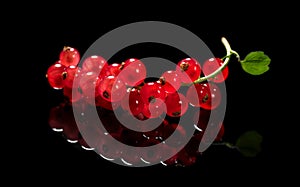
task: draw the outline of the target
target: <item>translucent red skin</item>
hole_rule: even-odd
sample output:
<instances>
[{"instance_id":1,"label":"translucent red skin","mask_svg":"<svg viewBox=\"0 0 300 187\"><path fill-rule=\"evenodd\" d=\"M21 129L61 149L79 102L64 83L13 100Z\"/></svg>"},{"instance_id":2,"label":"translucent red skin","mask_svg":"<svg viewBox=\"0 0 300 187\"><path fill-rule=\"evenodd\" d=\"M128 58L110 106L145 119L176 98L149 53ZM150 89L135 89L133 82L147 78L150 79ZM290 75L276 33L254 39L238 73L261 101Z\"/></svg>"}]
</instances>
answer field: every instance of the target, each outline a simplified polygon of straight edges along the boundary
<instances>
[{"instance_id":1,"label":"translucent red skin","mask_svg":"<svg viewBox=\"0 0 300 187\"><path fill-rule=\"evenodd\" d=\"M60 61L58 61L56 62L50 66L49 67L47 70L46 76L51 87L55 89L62 89L64 86L64 73L66 73L66 66L63 65L58 62Z\"/></svg>"},{"instance_id":2,"label":"translucent red skin","mask_svg":"<svg viewBox=\"0 0 300 187\"><path fill-rule=\"evenodd\" d=\"M61 52L60 51L59 57L60 63L67 67L72 65L73 66L77 66L80 60L80 55L78 50L72 47L66 46L66 48L65 46Z\"/></svg>"},{"instance_id":3,"label":"translucent red skin","mask_svg":"<svg viewBox=\"0 0 300 187\"><path fill-rule=\"evenodd\" d=\"M184 115L188 108L188 102L186 98L183 94L176 92L174 93L168 94L165 100L165 102L167 109L167 115L171 116L172 117L179 117L183 115Z\"/></svg>"},{"instance_id":4,"label":"translucent red skin","mask_svg":"<svg viewBox=\"0 0 300 187\"><path fill-rule=\"evenodd\" d=\"M202 70L205 76L209 75L214 72L223 64L223 60L215 57L216 58L211 58L207 60L203 63ZM226 67L219 73L214 77L209 79L209 80L214 82L216 83L220 83L224 82L227 78L229 74L229 70L228 66L224 66Z\"/></svg>"},{"instance_id":5,"label":"translucent red skin","mask_svg":"<svg viewBox=\"0 0 300 187\"><path fill-rule=\"evenodd\" d=\"M47 72L47 77L51 86L56 89L64 89L64 95L68 97L71 101L75 103L81 99L87 100L89 104L96 104L96 106L112 111L121 105L125 111L132 112L132 115L138 115L144 112L145 117L150 118L149 114L141 109L142 104L146 108L150 107L143 102L149 103L149 97L159 98L166 103L167 108L165 112L171 117L183 116L188 107L188 99L181 94L186 101L183 106L176 103L176 97L172 97L172 93L176 92L179 88L182 82L189 83L199 78L201 71L201 67L196 62L194 65L195 59L183 59L190 62L190 67L196 67L187 70L174 80L173 85L170 82L164 85L160 85L157 81L153 87L143 83L136 91L136 93L131 95L132 102L129 102L128 108L124 107L123 100L113 101L101 97L101 93L89 93L90 88L84 89L87 85L85 84L96 83L96 90L100 89L99 86L100 81L99 77L103 78L109 76L116 76L121 72L123 67L129 67L128 64L116 64L112 66L107 63L104 58L98 56L94 59L89 59L87 63L82 66L85 73L91 71L98 72L99 68L103 71L100 76L95 76L87 77L88 80L82 83L78 88L82 88L72 95L73 81L76 71L70 66L77 66L80 59L79 52L75 49L72 53L65 51L61 52L58 63L63 67L57 68L51 67ZM125 143L129 139L133 139L138 138L137 146L160 144L160 138L168 138L168 135L172 134L175 128L179 136L185 136L184 127L180 125L180 127L176 129L177 124L162 123L164 127L160 128L161 132L155 132L150 139L143 139L140 133L124 133L124 128L118 125L118 130L112 132L113 137ZM68 120L60 120L57 111L64 115L65 110L60 110L63 108L57 108L52 110L49 120L50 125L54 128L63 128L65 137L69 140L78 140L78 143L86 147L90 147L80 136L75 124L74 120L70 118L68 113L64 118ZM199 153L198 148L201 139L199 133L198 136L193 136L190 142L178 153L174 152L174 156L163 162L169 165L177 164L187 166L194 164ZM214 85L210 83L201 90L205 92L198 94L200 103L194 105L208 110L212 110L216 108L220 102L221 95L217 87L214 92ZM115 158L123 158L132 163L136 163L140 162L140 158L132 157L130 153L119 151L123 149L120 147L116 152L110 153L104 150L102 146L108 143L101 141L101 137L94 146L96 150L106 156L112 156ZM209 85L216 96L214 100L215 105L211 105L210 98L203 101L204 94L210 92ZM221 141L224 133L224 125L220 123L221 125L215 141ZM142 157L146 160L153 162L159 161L160 157L149 157L149 153L145 153ZM224 78L221 82L227 78L229 70L225 68L222 72ZM173 151L173 146L177 146L175 141L175 145L166 145L164 150ZM125 85L129 87L136 86L136 81L129 81ZM110 125L113 121L110 114L104 121ZM142 78L146 72L141 68L143 72L139 78L139 83L146 78ZM134 98L139 96L140 105L138 105ZM181 80L182 76L190 76L186 79ZM180 110L180 115L172 115ZM214 82L218 83L219 78L215 78ZM109 88L102 85L101 88ZM134 59L135 63L140 60ZM157 93L158 89L162 93ZM179 73L174 70L175 74ZM172 79L172 76L167 79ZM209 66L204 66L204 68Z\"/></svg>"},{"instance_id":6,"label":"translucent red skin","mask_svg":"<svg viewBox=\"0 0 300 187\"><path fill-rule=\"evenodd\" d=\"M161 79L164 79L160 81L163 81L163 87L167 93L173 93L175 92L180 88L181 84L180 74L176 71L174 70L170 70L165 72L164 72L161 77Z\"/></svg>"},{"instance_id":7,"label":"translucent red skin","mask_svg":"<svg viewBox=\"0 0 300 187\"><path fill-rule=\"evenodd\" d=\"M120 74L120 79L128 86L134 86L138 83L146 78L147 72L146 68L143 62L136 58L130 58L123 62L121 66L122 66L121 69L123 71L121 75Z\"/></svg>"},{"instance_id":8,"label":"translucent red skin","mask_svg":"<svg viewBox=\"0 0 300 187\"><path fill-rule=\"evenodd\" d=\"M202 69L201 71L201 67L200 64L196 59L192 58L185 58L177 63L176 70L180 75L180 78L183 83L191 83L198 79L200 77Z\"/></svg>"},{"instance_id":9,"label":"translucent red skin","mask_svg":"<svg viewBox=\"0 0 300 187\"><path fill-rule=\"evenodd\" d=\"M221 93L219 87L214 83L201 83L197 84L194 84L194 87L192 86L188 88L186 95L186 97L191 105L195 107L200 107L208 110L212 110L216 108L220 105L221 101Z\"/></svg>"}]
</instances>

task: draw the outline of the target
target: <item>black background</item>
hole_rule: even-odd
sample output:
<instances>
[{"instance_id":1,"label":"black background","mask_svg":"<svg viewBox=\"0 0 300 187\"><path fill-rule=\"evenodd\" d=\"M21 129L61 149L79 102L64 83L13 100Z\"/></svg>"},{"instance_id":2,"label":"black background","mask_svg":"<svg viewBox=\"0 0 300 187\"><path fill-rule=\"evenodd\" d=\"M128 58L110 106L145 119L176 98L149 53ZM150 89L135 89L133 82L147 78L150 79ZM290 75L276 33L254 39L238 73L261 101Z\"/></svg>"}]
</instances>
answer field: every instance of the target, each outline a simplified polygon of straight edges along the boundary
<instances>
[{"instance_id":1,"label":"black background","mask_svg":"<svg viewBox=\"0 0 300 187\"><path fill-rule=\"evenodd\" d=\"M145 182L139 185L151 183L158 185L163 182L175 182L196 183L207 182L238 185L249 183L255 184L263 180L268 182L277 171L278 163L274 141L276 137L272 113L267 111L271 110L274 100L270 96L275 92L272 86L276 61L272 33L274 27L270 21L272 17L259 8L246 10L243 12L256 13L248 17L243 17L238 21L231 18L240 16L241 9L229 7L223 9L213 10L208 13L201 12L201 8L194 10L185 7L170 9L172 8L151 9L147 11L143 9L126 9L121 12L112 8L96 7L89 5L80 9L69 8L58 5L53 8L49 14L40 9L36 13L26 18L32 29L25 29L30 51L27 55L31 59L29 65L29 80L31 84L26 88L28 96L25 100L27 108L23 109L29 122L24 129L29 132L22 142L25 146L20 149L17 158L20 164L15 172L19 174L30 173L27 180L32 182L39 178L49 181L73 183L79 181L102 183L107 181L113 184L120 182L124 185L133 184L139 179ZM235 151L221 146L212 146L198 160L196 164L190 167L182 168L164 167L160 165L143 168L133 168L120 166L104 160L92 151L85 151L69 143L59 134L52 131L48 124L48 117L50 108L57 105L61 100L61 93L50 87L45 76L48 67L57 60L60 50L66 45L75 47L83 54L94 41L109 31L125 24L132 23L138 21L163 21L176 24L191 31L204 41L214 54L221 57L226 53L221 41L221 37L226 37L230 43L232 48L238 52L242 58L252 51L260 50L265 52L272 60L269 71L262 76L251 76L244 72L238 64L234 62L229 64L229 76L226 81L227 97L227 108L224 121L225 129L224 140L234 143L240 134L248 130L257 130L263 137L262 151L256 158L245 158ZM170 51L157 51L149 46L149 48L132 51L126 55L155 55L172 58ZM227 10L231 14L227 15L223 10ZM27 48L26 43L23 48Z\"/></svg>"}]
</instances>

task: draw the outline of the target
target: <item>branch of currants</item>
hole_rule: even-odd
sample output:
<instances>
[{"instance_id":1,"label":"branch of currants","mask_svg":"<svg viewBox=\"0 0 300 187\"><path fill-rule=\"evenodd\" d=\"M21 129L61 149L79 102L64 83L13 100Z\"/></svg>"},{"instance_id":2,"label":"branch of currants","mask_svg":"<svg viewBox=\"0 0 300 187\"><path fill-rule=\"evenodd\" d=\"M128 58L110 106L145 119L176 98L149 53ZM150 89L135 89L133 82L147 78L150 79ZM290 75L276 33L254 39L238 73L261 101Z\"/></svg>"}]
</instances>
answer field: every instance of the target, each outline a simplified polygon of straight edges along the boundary
<instances>
[{"instance_id":1,"label":"branch of currants","mask_svg":"<svg viewBox=\"0 0 300 187\"><path fill-rule=\"evenodd\" d=\"M223 36L221 40L226 50L226 55L222 58L215 57L207 60L200 66L199 62L191 57L186 58L179 61L175 69L171 69L163 73L160 78L156 81L146 79L147 69L141 60L134 58L127 59L121 63L108 63L102 56L96 55L91 56L84 59L82 64L79 63L81 57L77 49L70 47L65 47L59 55L59 59L47 69L46 77L51 87L58 90L63 90L63 94L66 99L68 105L64 104L51 110L49 121L50 126L56 131L60 130L70 140L77 140L82 146L89 147L84 142L83 138L79 136L79 132L73 118L69 119L70 115L63 115L60 113L65 112L64 107L82 101L88 106L95 106L102 111L106 111L109 115L116 109L121 110L125 117L131 114L143 123L144 120L154 118L159 118L165 113L167 117L162 123L160 131L157 131L143 134L144 139L139 140L139 144L143 145L155 143L147 140L150 138L164 141L168 136L179 125L181 130L177 130L180 135L184 136L185 132L185 126L176 123L176 120L187 112L189 108L202 108L201 120L197 120L194 125L196 131L192 138L191 143L187 145L184 149L165 162L168 165L176 164L189 165L195 162L195 156L199 153L197 149L190 153L191 148L198 147L192 144L199 144L203 137L203 133L208 125L209 112L217 108L221 101L221 93L217 84L224 82L228 75L228 65L232 55L234 55L244 71L252 75L261 75L269 70L270 58L261 51L250 52L243 60L236 51L232 49L227 39ZM250 157L256 156L261 150L262 135L255 131L248 131L241 135L235 143L226 142L222 140L224 127L221 122L221 127L213 145L222 145L238 151L245 156ZM123 137L125 142L128 138L128 131L120 125L115 135L117 138ZM185 94L177 92L181 86L189 86L195 84L195 91L190 86ZM113 116L104 119L110 127L112 123L118 124ZM101 146L99 147L90 147L103 151ZM206 81L211 81L211 84L207 84ZM80 80L73 81L76 77ZM200 77L203 71L204 76ZM171 144L169 148L174 148ZM195 115L196 118L201 115ZM210 131L216 131L216 128ZM124 99L126 95L128 99ZM138 138L139 136L130 138Z\"/></svg>"}]
</instances>

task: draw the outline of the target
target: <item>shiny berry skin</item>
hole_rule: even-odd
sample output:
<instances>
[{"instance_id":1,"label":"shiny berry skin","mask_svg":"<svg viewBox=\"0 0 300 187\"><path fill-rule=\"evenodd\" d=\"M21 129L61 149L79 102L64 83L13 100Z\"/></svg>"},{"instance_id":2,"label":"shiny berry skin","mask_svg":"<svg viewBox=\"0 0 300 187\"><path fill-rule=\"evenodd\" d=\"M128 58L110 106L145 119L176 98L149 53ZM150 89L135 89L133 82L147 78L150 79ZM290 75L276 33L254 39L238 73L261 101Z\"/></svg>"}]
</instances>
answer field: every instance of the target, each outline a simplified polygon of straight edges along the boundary
<instances>
[{"instance_id":1,"label":"shiny berry skin","mask_svg":"<svg viewBox=\"0 0 300 187\"><path fill-rule=\"evenodd\" d=\"M120 102L119 101L113 102L108 101L104 99L104 98L99 95L95 96L95 97L94 101L90 100L87 101L90 102L95 102L95 105L103 108L109 110L113 110L117 109L120 105Z\"/></svg>"},{"instance_id":2,"label":"shiny berry skin","mask_svg":"<svg viewBox=\"0 0 300 187\"><path fill-rule=\"evenodd\" d=\"M106 63L101 70L99 77L103 77L104 78L108 76L116 76L114 77L118 76L118 75L121 71L121 64L117 63L114 63L110 64Z\"/></svg>"},{"instance_id":3,"label":"shiny berry skin","mask_svg":"<svg viewBox=\"0 0 300 187\"><path fill-rule=\"evenodd\" d=\"M166 93L164 89L160 83L156 82L147 82L141 87L140 92L141 95L145 103L155 102L153 101L157 98L158 98L164 101L166 96Z\"/></svg>"},{"instance_id":4,"label":"shiny berry skin","mask_svg":"<svg viewBox=\"0 0 300 187\"><path fill-rule=\"evenodd\" d=\"M205 76L209 75L215 71L223 64L223 60L219 58L211 58L207 60L203 63L202 70ZM228 66L224 66L226 67L219 73L214 77L209 79L211 81L216 82L214 83L219 83L224 82L227 78L229 73Z\"/></svg>"},{"instance_id":5,"label":"shiny berry skin","mask_svg":"<svg viewBox=\"0 0 300 187\"><path fill-rule=\"evenodd\" d=\"M72 143L78 142L79 136L79 130L74 117L72 111L69 111L65 113L65 118L64 123L65 123L63 127L63 134L67 139L67 140Z\"/></svg>"},{"instance_id":6,"label":"shiny berry skin","mask_svg":"<svg viewBox=\"0 0 300 187\"><path fill-rule=\"evenodd\" d=\"M166 109L164 104L165 96L166 98L166 93L164 89L160 83L156 82L147 82L142 86L140 90L140 94L144 102L145 106L143 112L144 116L148 117L149 118L154 118L160 116Z\"/></svg>"},{"instance_id":7,"label":"shiny berry skin","mask_svg":"<svg viewBox=\"0 0 300 187\"><path fill-rule=\"evenodd\" d=\"M126 85L130 86L134 86L138 83L145 79L147 73L146 68L142 61L138 60L140 59L133 58L129 58L131 59L128 59L122 63L122 67L121 68L122 72L120 75L120 79L125 82Z\"/></svg>"},{"instance_id":8,"label":"shiny berry skin","mask_svg":"<svg viewBox=\"0 0 300 187\"><path fill-rule=\"evenodd\" d=\"M191 166L196 163L198 155L199 155L198 149L199 147L200 141L196 140L197 139L192 138L184 148L177 153L178 157L177 155L178 164L184 166L184 167Z\"/></svg>"},{"instance_id":9,"label":"shiny berry skin","mask_svg":"<svg viewBox=\"0 0 300 187\"><path fill-rule=\"evenodd\" d=\"M211 110L200 109L194 113L193 122L196 126L196 130L201 131L199 132L204 132L211 117Z\"/></svg>"},{"instance_id":10,"label":"shiny berry skin","mask_svg":"<svg viewBox=\"0 0 300 187\"><path fill-rule=\"evenodd\" d=\"M140 94L138 89L136 88L128 88L124 97L125 98L120 101L122 109L129 112L130 114L135 116L139 114L143 111L144 107L144 102Z\"/></svg>"},{"instance_id":11,"label":"shiny berry skin","mask_svg":"<svg viewBox=\"0 0 300 187\"><path fill-rule=\"evenodd\" d=\"M78 82L78 88L84 97L89 100L90 99L95 99L96 93L95 88L98 81L98 77L96 73L92 72L88 71L90 72L81 71L77 81L74 82Z\"/></svg>"},{"instance_id":12,"label":"shiny berry skin","mask_svg":"<svg viewBox=\"0 0 300 187\"><path fill-rule=\"evenodd\" d=\"M167 93L173 93L177 91L180 88L181 84L181 80L179 75L177 71L170 70L165 72L164 72L160 78L160 80L159 80L163 86L163 87Z\"/></svg>"},{"instance_id":13,"label":"shiny berry skin","mask_svg":"<svg viewBox=\"0 0 300 187\"><path fill-rule=\"evenodd\" d=\"M80 68L77 66L68 66L65 71L66 73L66 74L63 80L64 86L65 87L72 88L74 80L74 77L77 76L75 75L80 73Z\"/></svg>"},{"instance_id":14,"label":"shiny berry skin","mask_svg":"<svg viewBox=\"0 0 300 187\"><path fill-rule=\"evenodd\" d=\"M114 76L109 76L102 79L101 79L99 83L98 90L97 90L100 96L104 99L110 102L114 102L119 101L125 96L126 92L126 88L125 84Z\"/></svg>"},{"instance_id":15,"label":"shiny berry skin","mask_svg":"<svg viewBox=\"0 0 300 187\"><path fill-rule=\"evenodd\" d=\"M132 89L136 89L134 88L127 88L126 92L124 96L124 100L123 98L120 102L121 108L125 111L130 111L129 104L129 95Z\"/></svg>"},{"instance_id":16,"label":"shiny berry skin","mask_svg":"<svg viewBox=\"0 0 300 187\"><path fill-rule=\"evenodd\" d=\"M137 115L143 111L145 105L144 104L143 98L141 96L138 90L138 89L133 88L129 93L129 101L127 101L129 105L129 108L133 116Z\"/></svg>"},{"instance_id":17,"label":"shiny berry skin","mask_svg":"<svg viewBox=\"0 0 300 187\"><path fill-rule=\"evenodd\" d=\"M66 66L62 65L59 61L50 66L47 70L46 76L51 87L55 89L62 89L64 86L64 79L65 79L67 74L66 71Z\"/></svg>"},{"instance_id":18,"label":"shiny berry skin","mask_svg":"<svg viewBox=\"0 0 300 187\"><path fill-rule=\"evenodd\" d=\"M57 131L61 132L63 130L64 118L64 106L60 105L53 107L50 109L48 121L49 126L55 131Z\"/></svg>"},{"instance_id":19,"label":"shiny berry skin","mask_svg":"<svg viewBox=\"0 0 300 187\"><path fill-rule=\"evenodd\" d=\"M168 94L165 100L165 102L167 109L167 115L171 116L172 117L179 117L183 115L184 115L187 110L188 106L188 102L186 98L183 94L176 92L174 93L172 93Z\"/></svg>"},{"instance_id":20,"label":"shiny berry skin","mask_svg":"<svg viewBox=\"0 0 300 187\"><path fill-rule=\"evenodd\" d=\"M187 91L186 96L186 97L191 105L195 107L200 107L204 109L211 110L212 110L218 107L221 101L221 93L219 87L214 83L201 83L197 84L194 84L194 86L190 86ZM195 85L195 89L194 87Z\"/></svg>"},{"instance_id":21,"label":"shiny berry skin","mask_svg":"<svg viewBox=\"0 0 300 187\"><path fill-rule=\"evenodd\" d=\"M160 143L160 141L156 139L150 139L146 141L146 147L154 145L158 146L156 147L158 148L148 149L143 149L140 154L141 156L140 158L143 162L148 163L159 163L160 160L161 162L162 157L166 156L163 154L166 154L165 151L168 151L168 147L164 144Z\"/></svg>"},{"instance_id":22,"label":"shiny berry skin","mask_svg":"<svg viewBox=\"0 0 300 187\"><path fill-rule=\"evenodd\" d=\"M91 56L85 59L82 64L82 69L83 71L87 71L87 72L89 71L96 72L100 73L100 70L104 69L103 68L107 63L107 62L103 57L95 55Z\"/></svg>"},{"instance_id":23,"label":"shiny berry skin","mask_svg":"<svg viewBox=\"0 0 300 187\"><path fill-rule=\"evenodd\" d=\"M147 103L144 104L144 108L142 112L143 115L148 118L156 118L160 116L165 112L166 112L166 108L163 100L159 98L155 98L157 99L153 99L151 102Z\"/></svg>"},{"instance_id":24,"label":"shiny berry skin","mask_svg":"<svg viewBox=\"0 0 300 187\"><path fill-rule=\"evenodd\" d=\"M73 66L77 66L80 60L80 55L78 50L72 47L66 46L65 46L62 51L61 51L59 55L59 59L61 64L67 67L73 65Z\"/></svg>"},{"instance_id":25,"label":"shiny berry skin","mask_svg":"<svg viewBox=\"0 0 300 187\"><path fill-rule=\"evenodd\" d=\"M80 90L80 89L77 88L79 87L64 87L63 90L63 94L68 100L68 101L72 103L78 101L82 98L82 94Z\"/></svg>"},{"instance_id":26,"label":"shiny berry skin","mask_svg":"<svg viewBox=\"0 0 300 187\"><path fill-rule=\"evenodd\" d=\"M109 135L103 135L102 133L102 138L99 138L95 147L96 152L101 156L106 159L115 159L120 158L121 154L122 154L122 150L124 150L124 148L122 148L122 145L114 143L111 138L106 137L104 137ZM114 138L120 136L118 133L110 133L110 137L111 135L113 139Z\"/></svg>"},{"instance_id":27,"label":"shiny berry skin","mask_svg":"<svg viewBox=\"0 0 300 187\"><path fill-rule=\"evenodd\" d=\"M201 72L201 68L200 64L196 59L192 58L186 58L178 62L176 68L177 72L179 72L181 77L181 81L184 83L191 83L198 79L200 76Z\"/></svg>"}]
</instances>

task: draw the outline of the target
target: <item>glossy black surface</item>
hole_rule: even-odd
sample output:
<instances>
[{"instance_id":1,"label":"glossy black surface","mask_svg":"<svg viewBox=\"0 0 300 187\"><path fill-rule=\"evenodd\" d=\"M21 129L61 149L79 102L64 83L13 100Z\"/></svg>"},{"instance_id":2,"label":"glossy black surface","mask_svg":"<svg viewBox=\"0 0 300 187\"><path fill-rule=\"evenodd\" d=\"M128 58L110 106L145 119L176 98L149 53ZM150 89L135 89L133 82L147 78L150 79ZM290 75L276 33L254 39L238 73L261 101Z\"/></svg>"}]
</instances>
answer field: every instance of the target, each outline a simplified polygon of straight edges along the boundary
<instances>
[{"instance_id":1,"label":"glossy black surface","mask_svg":"<svg viewBox=\"0 0 300 187\"><path fill-rule=\"evenodd\" d=\"M257 29L253 27L249 27L241 23L226 23L222 16L218 19L204 20L203 14L194 13L189 15L176 13L159 15L150 13L126 15L121 14L121 18L107 18L101 14L90 16L80 16L80 11L75 11L73 20L71 11L66 14L60 12L61 16L46 18L32 31L36 44L28 58L32 58L30 65L30 81L34 84L30 86L32 93L30 103L35 103L31 113L29 126L30 136L24 140L26 145L20 154L22 165L21 170L26 171L30 167L34 177L42 174L42 178L52 181L76 182L76 180L84 180L100 184L104 181L108 181L112 186L116 181L125 184L138 183L135 179L140 179L146 183L161 184L157 181L174 181L178 180L200 186L202 181L227 184L242 184L236 180L255 182L261 179L268 179L265 174L272 171L277 162L274 155L274 123L270 121L273 113L266 113L271 107L273 101L270 95L274 92L270 84L274 75L272 67L276 60L272 61L270 71L261 76L252 76L245 73L237 63L229 63L229 76L226 81L227 97L227 108L224 122L225 130L224 141L235 142L238 136L248 130L256 130L262 134L264 138L262 151L256 158L245 158L236 151L222 146L212 146L198 159L196 164L190 167L183 168L165 167L161 165L142 168L133 168L120 166L103 159L92 151L86 151L68 142L58 133L53 131L48 124L48 117L51 107L58 105L62 100L61 93L49 87L45 74L48 67L58 58L58 54L64 45L74 46L83 54L91 44L105 33L122 25L138 21L156 20L174 23L191 31L203 40L216 56L225 56L225 50L221 42L221 37L226 37L234 49L243 57L251 51L262 50L273 60L273 45L268 27L264 29ZM149 55L154 55L175 60L180 58L180 54L174 56L173 50L160 47L143 46L132 50L125 51L115 58L120 59L133 56L142 57ZM254 20L250 19L242 23L247 23Z\"/></svg>"}]
</instances>

